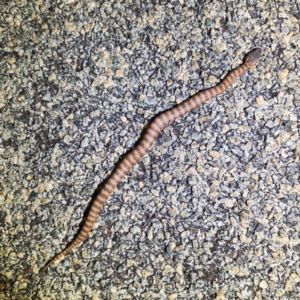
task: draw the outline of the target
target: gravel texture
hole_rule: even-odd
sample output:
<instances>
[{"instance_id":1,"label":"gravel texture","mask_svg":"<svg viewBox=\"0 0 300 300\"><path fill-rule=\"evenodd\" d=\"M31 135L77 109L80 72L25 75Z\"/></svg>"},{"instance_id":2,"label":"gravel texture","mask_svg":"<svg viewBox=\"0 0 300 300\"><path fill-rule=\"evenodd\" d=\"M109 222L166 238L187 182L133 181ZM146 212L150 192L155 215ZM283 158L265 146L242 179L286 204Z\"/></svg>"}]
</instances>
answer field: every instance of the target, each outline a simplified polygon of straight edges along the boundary
<instances>
[{"instance_id":1,"label":"gravel texture","mask_svg":"<svg viewBox=\"0 0 300 300\"><path fill-rule=\"evenodd\" d=\"M3 0L0 7L0 114L0 299L220 299L300 299L300 182L299 178L300 58L300 14L298 1L195 1L191 0L167 1L81 1ZM156 114L175 105L201 89L213 86L230 70L241 63L246 52L257 47L263 48L263 55L258 65L243 75L226 92L167 127L149 152L130 172L109 199L88 239L37 279L32 278L44 264L67 245L76 235L96 188L106 178L122 155L134 145L148 121Z\"/></svg>"}]
</instances>

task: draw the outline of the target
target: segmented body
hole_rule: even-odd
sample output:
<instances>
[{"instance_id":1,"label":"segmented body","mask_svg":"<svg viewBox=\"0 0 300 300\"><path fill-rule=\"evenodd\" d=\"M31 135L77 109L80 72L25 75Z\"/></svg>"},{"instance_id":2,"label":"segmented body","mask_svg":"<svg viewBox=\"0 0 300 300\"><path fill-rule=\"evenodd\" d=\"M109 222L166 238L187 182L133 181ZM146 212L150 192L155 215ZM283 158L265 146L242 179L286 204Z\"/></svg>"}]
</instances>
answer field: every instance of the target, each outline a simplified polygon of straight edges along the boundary
<instances>
[{"instance_id":1,"label":"segmented body","mask_svg":"<svg viewBox=\"0 0 300 300\"><path fill-rule=\"evenodd\" d=\"M131 168L145 155L155 141L158 136L163 129L175 120L201 105L211 98L215 97L225 91L232 83L236 78L240 76L251 67L257 63L261 54L261 49L256 49L247 54L244 63L235 69L228 73L222 82L215 86L206 90L201 91L176 106L157 115L149 125L139 143L129 152L127 154L114 169L95 198L91 206L86 219L78 234L71 244L58 254L42 268L39 274L70 251L84 240L87 236L96 220L99 212L114 189Z\"/></svg>"}]
</instances>

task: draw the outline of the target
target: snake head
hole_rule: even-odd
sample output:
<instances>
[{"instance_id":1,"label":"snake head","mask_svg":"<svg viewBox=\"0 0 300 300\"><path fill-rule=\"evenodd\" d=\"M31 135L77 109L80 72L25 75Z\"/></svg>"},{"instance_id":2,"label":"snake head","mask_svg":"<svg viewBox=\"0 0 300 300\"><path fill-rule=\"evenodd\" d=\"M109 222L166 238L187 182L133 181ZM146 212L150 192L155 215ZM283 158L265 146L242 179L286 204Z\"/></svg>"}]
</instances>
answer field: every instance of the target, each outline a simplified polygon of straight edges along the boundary
<instances>
[{"instance_id":1,"label":"snake head","mask_svg":"<svg viewBox=\"0 0 300 300\"><path fill-rule=\"evenodd\" d=\"M252 66L254 65L259 61L262 51L260 48L256 48L258 49L255 49L248 53L245 58L245 63L251 64L249 65Z\"/></svg>"}]
</instances>

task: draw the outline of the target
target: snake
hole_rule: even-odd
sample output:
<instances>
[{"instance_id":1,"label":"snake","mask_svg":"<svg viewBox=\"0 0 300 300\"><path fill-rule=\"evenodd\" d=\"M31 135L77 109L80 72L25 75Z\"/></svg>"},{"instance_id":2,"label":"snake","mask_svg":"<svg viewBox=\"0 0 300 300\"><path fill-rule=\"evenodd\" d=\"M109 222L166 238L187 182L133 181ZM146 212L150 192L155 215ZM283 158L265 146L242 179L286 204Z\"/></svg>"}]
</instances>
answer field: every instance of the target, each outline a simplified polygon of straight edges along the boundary
<instances>
[{"instance_id":1,"label":"snake","mask_svg":"<svg viewBox=\"0 0 300 300\"><path fill-rule=\"evenodd\" d=\"M155 116L145 129L144 133L138 142L119 162L108 177L99 191L94 198L83 224L72 242L63 250L52 258L39 272L35 277L44 272L47 268L70 252L71 250L84 241L91 230L97 218L100 211L105 204L107 200L119 183L129 171L148 151L164 128L177 119L183 116L203 104L210 99L213 98L222 93L232 84L235 79L239 77L250 68L257 64L261 56L262 51L260 48L256 48L247 54L242 64L229 72L221 82L210 88L201 91L195 94L174 107L164 111Z\"/></svg>"}]
</instances>

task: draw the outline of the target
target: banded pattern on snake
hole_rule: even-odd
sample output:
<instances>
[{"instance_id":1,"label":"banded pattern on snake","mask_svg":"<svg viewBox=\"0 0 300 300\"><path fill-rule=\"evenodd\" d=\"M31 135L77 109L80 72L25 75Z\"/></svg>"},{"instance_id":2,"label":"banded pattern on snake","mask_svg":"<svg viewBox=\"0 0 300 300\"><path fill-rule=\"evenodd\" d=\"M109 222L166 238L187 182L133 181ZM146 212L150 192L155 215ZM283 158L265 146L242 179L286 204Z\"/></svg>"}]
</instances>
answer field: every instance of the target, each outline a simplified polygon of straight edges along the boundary
<instances>
[{"instance_id":1,"label":"banded pattern on snake","mask_svg":"<svg viewBox=\"0 0 300 300\"><path fill-rule=\"evenodd\" d=\"M76 237L69 246L52 258L40 271L38 275L48 268L51 265L69 252L86 238L96 220L99 212L117 185L134 165L144 156L153 144L160 133L163 129L175 120L201 105L211 98L215 97L225 91L232 83L236 78L240 76L251 67L255 65L259 60L262 50L260 49L254 49L246 55L244 63L235 69L229 72L222 82L211 88L199 92L182 102L178 105L159 114L151 121L143 136L138 143L119 163L112 172L93 201L87 216L83 224Z\"/></svg>"}]
</instances>

